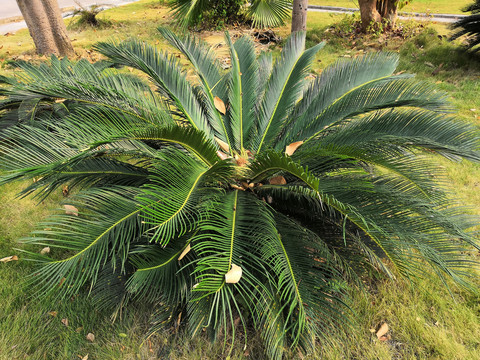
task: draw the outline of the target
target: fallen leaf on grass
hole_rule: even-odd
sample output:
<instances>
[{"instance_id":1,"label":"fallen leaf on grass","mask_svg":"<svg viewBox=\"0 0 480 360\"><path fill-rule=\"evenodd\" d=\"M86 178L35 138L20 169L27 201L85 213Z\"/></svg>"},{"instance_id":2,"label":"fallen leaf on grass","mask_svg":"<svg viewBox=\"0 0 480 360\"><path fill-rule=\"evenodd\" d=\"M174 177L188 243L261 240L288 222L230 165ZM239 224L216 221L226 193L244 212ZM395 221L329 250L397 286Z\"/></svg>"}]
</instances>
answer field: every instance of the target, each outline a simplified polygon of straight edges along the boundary
<instances>
[{"instance_id":1,"label":"fallen leaf on grass","mask_svg":"<svg viewBox=\"0 0 480 360\"><path fill-rule=\"evenodd\" d=\"M83 327L78 327L75 331L76 333L80 333L83 329Z\"/></svg>"},{"instance_id":2,"label":"fallen leaf on grass","mask_svg":"<svg viewBox=\"0 0 480 360\"><path fill-rule=\"evenodd\" d=\"M238 283L242 275L242 268L239 266L232 263L232 267L231 268L225 275L225 282L228 283Z\"/></svg>"},{"instance_id":3,"label":"fallen leaf on grass","mask_svg":"<svg viewBox=\"0 0 480 360\"><path fill-rule=\"evenodd\" d=\"M62 324L66 326L67 328L69 324L69 323L67 318L65 318L61 320Z\"/></svg>"},{"instance_id":4,"label":"fallen leaf on grass","mask_svg":"<svg viewBox=\"0 0 480 360\"><path fill-rule=\"evenodd\" d=\"M379 338L379 339L383 336L389 331L389 327L387 323L383 323L379 329L376 334L377 338Z\"/></svg>"},{"instance_id":5,"label":"fallen leaf on grass","mask_svg":"<svg viewBox=\"0 0 480 360\"><path fill-rule=\"evenodd\" d=\"M78 216L78 209L75 207L71 205L64 205L65 213L68 215L73 215Z\"/></svg>"},{"instance_id":6,"label":"fallen leaf on grass","mask_svg":"<svg viewBox=\"0 0 480 360\"><path fill-rule=\"evenodd\" d=\"M94 334L93 333L89 333L86 335L86 339L91 342L94 342L95 338Z\"/></svg>"},{"instance_id":7,"label":"fallen leaf on grass","mask_svg":"<svg viewBox=\"0 0 480 360\"><path fill-rule=\"evenodd\" d=\"M51 311L47 313L49 314L49 315L53 317L56 317L58 313L57 311Z\"/></svg>"},{"instance_id":8,"label":"fallen leaf on grass","mask_svg":"<svg viewBox=\"0 0 480 360\"><path fill-rule=\"evenodd\" d=\"M51 251L50 247L47 247L43 248L40 252L40 254L44 255L50 253L50 249Z\"/></svg>"},{"instance_id":9,"label":"fallen leaf on grass","mask_svg":"<svg viewBox=\"0 0 480 360\"><path fill-rule=\"evenodd\" d=\"M389 335L384 336L386 335L382 336L378 339L383 342L387 341L391 339L391 336Z\"/></svg>"},{"instance_id":10,"label":"fallen leaf on grass","mask_svg":"<svg viewBox=\"0 0 480 360\"><path fill-rule=\"evenodd\" d=\"M6 257L0 259L0 262L7 262L14 261L18 261L18 256L15 255Z\"/></svg>"}]
</instances>

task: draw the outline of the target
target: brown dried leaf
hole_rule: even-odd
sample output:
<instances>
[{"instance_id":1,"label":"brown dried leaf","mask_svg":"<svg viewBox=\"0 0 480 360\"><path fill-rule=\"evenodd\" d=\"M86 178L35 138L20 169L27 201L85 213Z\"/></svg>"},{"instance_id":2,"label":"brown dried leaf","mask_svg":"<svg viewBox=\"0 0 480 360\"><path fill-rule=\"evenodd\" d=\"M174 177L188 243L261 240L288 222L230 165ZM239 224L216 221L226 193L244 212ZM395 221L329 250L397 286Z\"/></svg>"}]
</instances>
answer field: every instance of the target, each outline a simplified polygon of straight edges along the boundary
<instances>
[{"instance_id":1,"label":"brown dried leaf","mask_svg":"<svg viewBox=\"0 0 480 360\"><path fill-rule=\"evenodd\" d=\"M228 283L238 283L240 279L242 276L242 268L232 263L232 267L231 268L225 275L225 282Z\"/></svg>"},{"instance_id":2,"label":"brown dried leaf","mask_svg":"<svg viewBox=\"0 0 480 360\"><path fill-rule=\"evenodd\" d=\"M248 159L245 158L241 156L236 158L236 164L241 167L242 167L248 164Z\"/></svg>"},{"instance_id":3,"label":"brown dried leaf","mask_svg":"<svg viewBox=\"0 0 480 360\"><path fill-rule=\"evenodd\" d=\"M377 338L379 338L379 339L383 336L389 331L389 327L387 323L383 323L379 329L376 334Z\"/></svg>"},{"instance_id":4,"label":"brown dried leaf","mask_svg":"<svg viewBox=\"0 0 480 360\"><path fill-rule=\"evenodd\" d=\"M224 103L220 98L216 96L214 99L214 104L217 110L224 115L226 114L226 107Z\"/></svg>"},{"instance_id":5,"label":"brown dried leaf","mask_svg":"<svg viewBox=\"0 0 480 360\"><path fill-rule=\"evenodd\" d=\"M282 176L275 176L277 177L272 177L269 181L270 184L273 185L283 185L287 184L286 179Z\"/></svg>"},{"instance_id":6,"label":"brown dried leaf","mask_svg":"<svg viewBox=\"0 0 480 360\"><path fill-rule=\"evenodd\" d=\"M53 317L56 317L58 313L57 311L51 311L47 313L49 314L49 315Z\"/></svg>"},{"instance_id":7,"label":"brown dried leaf","mask_svg":"<svg viewBox=\"0 0 480 360\"><path fill-rule=\"evenodd\" d=\"M214 137L215 140L220 147L223 151L228 153L229 151L229 145L225 142L220 139L219 139L216 137Z\"/></svg>"},{"instance_id":8,"label":"brown dried leaf","mask_svg":"<svg viewBox=\"0 0 480 360\"><path fill-rule=\"evenodd\" d=\"M181 261L184 257L191 249L191 247L189 243L187 246L180 255L178 259L178 261Z\"/></svg>"},{"instance_id":9,"label":"brown dried leaf","mask_svg":"<svg viewBox=\"0 0 480 360\"><path fill-rule=\"evenodd\" d=\"M295 142L290 144L291 145L286 146L285 153L290 156L303 144L303 141L299 141Z\"/></svg>"},{"instance_id":10,"label":"brown dried leaf","mask_svg":"<svg viewBox=\"0 0 480 360\"><path fill-rule=\"evenodd\" d=\"M93 333L89 333L86 335L86 339L91 342L94 342L95 338L95 335Z\"/></svg>"},{"instance_id":11,"label":"brown dried leaf","mask_svg":"<svg viewBox=\"0 0 480 360\"><path fill-rule=\"evenodd\" d=\"M15 255L6 257L0 259L0 262L7 262L14 261L18 261L18 256Z\"/></svg>"},{"instance_id":12,"label":"brown dried leaf","mask_svg":"<svg viewBox=\"0 0 480 360\"><path fill-rule=\"evenodd\" d=\"M69 323L67 318L65 318L61 320L62 324L66 326L67 328L69 324Z\"/></svg>"},{"instance_id":13,"label":"brown dried leaf","mask_svg":"<svg viewBox=\"0 0 480 360\"><path fill-rule=\"evenodd\" d=\"M65 213L68 215L73 215L78 216L78 209L72 205L64 205Z\"/></svg>"},{"instance_id":14,"label":"brown dried leaf","mask_svg":"<svg viewBox=\"0 0 480 360\"><path fill-rule=\"evenodd\" d=\"M43 248L40 252L40 254L44 255L50 253L51 250L50 247L47 247Z\"/></svg>"}]
</instances>

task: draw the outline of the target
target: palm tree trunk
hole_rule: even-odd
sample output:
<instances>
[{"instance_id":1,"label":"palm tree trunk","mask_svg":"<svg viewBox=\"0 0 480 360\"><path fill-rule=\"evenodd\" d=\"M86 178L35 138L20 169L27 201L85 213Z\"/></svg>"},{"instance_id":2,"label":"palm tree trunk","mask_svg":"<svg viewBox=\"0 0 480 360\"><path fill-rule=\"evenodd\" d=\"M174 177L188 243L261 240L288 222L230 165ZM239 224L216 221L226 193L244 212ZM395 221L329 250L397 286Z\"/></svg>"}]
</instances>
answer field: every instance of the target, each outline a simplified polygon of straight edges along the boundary
<instances>
[{"instance_id":1,"label":"palm tree trunk","mask_svg":"<svg viewBox=\"0 0 480 360\"><path fill-rule=\"evenodd\" d=\"M292 23L291 32L302 31L306 31L307 14L308 4L308 0L294 0L293 3L292 19Z\"/></svg>"},{"instance_id":2,"label":"palm tree trunk","mask_svg":"<svg viewBox=\"0 0 480 360\"><path fill-rule=\"evenodd\" d=\"M365 31L371 23L381 22L382 20L386 20L393 26L395 23L397 16L397 4L398 0L359 0L359 4L361 16L362 28Z\"/></svg>"},{"instance_id":3,"label":"palm tree trunk","mask_svg":"<svg viewBox=\"0 0 480 360\"><path fill-rule=\"evenodd\" d=\"M27 24L31 36L35 44L38 54L45 54L67 55L73 53L73 48L67 34L66 28L62 18L58 4L56 0L17 0L18 5Z\"/></svg>"}]
</instances>

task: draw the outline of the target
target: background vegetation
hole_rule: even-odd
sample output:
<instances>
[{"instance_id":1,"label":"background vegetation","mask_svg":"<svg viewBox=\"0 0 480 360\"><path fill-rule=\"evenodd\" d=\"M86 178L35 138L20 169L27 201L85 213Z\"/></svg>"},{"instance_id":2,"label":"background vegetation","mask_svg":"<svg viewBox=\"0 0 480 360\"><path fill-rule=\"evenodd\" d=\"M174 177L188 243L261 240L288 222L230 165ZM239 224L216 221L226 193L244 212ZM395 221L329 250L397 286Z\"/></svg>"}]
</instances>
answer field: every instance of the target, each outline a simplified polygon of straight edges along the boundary
<instances>
[{"instance_id":1,"label":"background vegetation","mask_svg":"<svg viewBox=\"0 0 480 360\"><path fill-rule=\"evenodd\" d=\"M39 204L32 200L15 198L17 187L5 186L0 189L0 257L18 254L21 260L0 264L0 299L3 305L0 309L0 359L84 359L88 354L88 359L149 359L162 358L170 350L172 359L221 359L222 349L197 340L191 341L174 334L160 334L146 341L142 337L147 327L148 317L142 309L134 309L112 324L107 314L97 311L83 294L46 311L43 304L37 300L27 298L28 291L21 286L23 277L32 271L32 265L22 261L15 248L19 247L17 239L27 234L34 224L52 209L57 207L62 195ZM354 299L354 310L359 314L356 334L339 334L337 346L324 346L313 358L342 359L480 359L480 308L478 296L453 288L454 299L439 282L422 281L414 286L404 283L391 283L383 279L372 283L368 294L356 293ZM347 29L349 21L343 21L343 16L309 13L308 36L312 43L328 37L328 44L317 56L315 69L317 73L341 56L352 56L381 47L401 52L400 71L412 72L449 93L458 112L463 118L480 125L480 103L478 99L480 88L480 63L478 58L459 51L457 43L448 43L444 36L450 31L443 25L435 24L426 31L422 30L408 40L378 37L357 39L339 36L335 29L329 29L331 24L342 22ZM97 30L93 29L71 35L78 56L96 59L97 55L90 51L92 44L99 39L137 37L154 44L164 45L157 34L156 27L167 21L165 8L158 1L144 0L138 3L106 11L105 18L112 20L112 28ZM444 162L454 191L452 195L473 206L471 212L480 215L480 166L467 163L452 164ZM0 51L1 73L15 71L8 66L8 58L33 59L33 45L25 29L16 34L3 37ZM380 342L373 332L385 321L389 326L389 339ZM214 44L220 43L221 34L206 33L202 35ZM241 349L237 349L234 359L251 358ZM86 339L88 332L96 336L92 343ZM289 32L286 26L279 31L285 35ZM166 342L166 335L173 335L173 341ZM422 0L416 0L411 6L418 5ZM445 1L446 6L454 3Z\"/></svg>"}]
</instances>

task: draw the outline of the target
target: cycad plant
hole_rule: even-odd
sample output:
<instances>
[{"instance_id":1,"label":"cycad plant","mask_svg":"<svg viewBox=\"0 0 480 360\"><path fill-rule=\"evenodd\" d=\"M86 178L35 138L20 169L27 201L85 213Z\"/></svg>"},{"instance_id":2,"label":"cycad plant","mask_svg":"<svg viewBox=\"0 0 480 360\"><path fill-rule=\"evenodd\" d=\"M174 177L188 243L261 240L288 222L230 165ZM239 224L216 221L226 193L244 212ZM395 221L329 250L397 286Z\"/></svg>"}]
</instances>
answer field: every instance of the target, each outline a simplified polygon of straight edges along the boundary
<instances>
[{"instance_id":1,"label":"cycad plant","mask_svg":"<svg viewBox=\"0 0 480 360\"><path fill-rule=\"evenodd\" d=\"M3 78L1 158L2 183L23 179L35 179L21 192L42 198L68 184L71 193L64 208L41 224L25 242L51 248L54 259L33 252L29 255L41 264L28 281L37 294L56 293L63 297L77 294L86 284L102 306L125 306L130 300L152 304L157 310L153 330L180 322L192 336L203 333L230 342L258 330L268 358L280 359L287 348L309 352L333 330L350 318L347 285L360 286L364 277L374 272L411 278L432 273L468 286L466 278L473 263L464 253L479 246L468 230L475 224L442 190L443 175L433 160L437 154L450 159L478 159L478 129L444 114L449 108L444 94L404 73L394 74L399 57L392 53L378 53L340 61L312 80L311 65L322 43L305 51L303 33L292 34L275 63L270 52L256 55L253 41L246 36L233 43L227 33L232 68L224 72L208 45L190 36L178 37L163 28L161 33L191 64L183 71L178 58L140 41L98 43L95 48L110 61L94 64L52 58L49 64L33 65L21 63L15 79ZM112 65L132 67L148 76L150 84L130 73L108 67Z\"/></svg>"},{"instance_id":2,"label":"cycad plant","mask_svg":"<svg viewBox=\"0 0 480 360\"><path fill-rule=\"evenodd\" d=\"M476 52L480 50L480 0L476 0L475 2L467 7L462 11L467 12L471 12L471 15L463 18L454 23L452 26L452 28L457 31L452 35L451 40L459 38L466 35L467 37L467 48L473 52Z\"/></svg>"}]
</instances>

